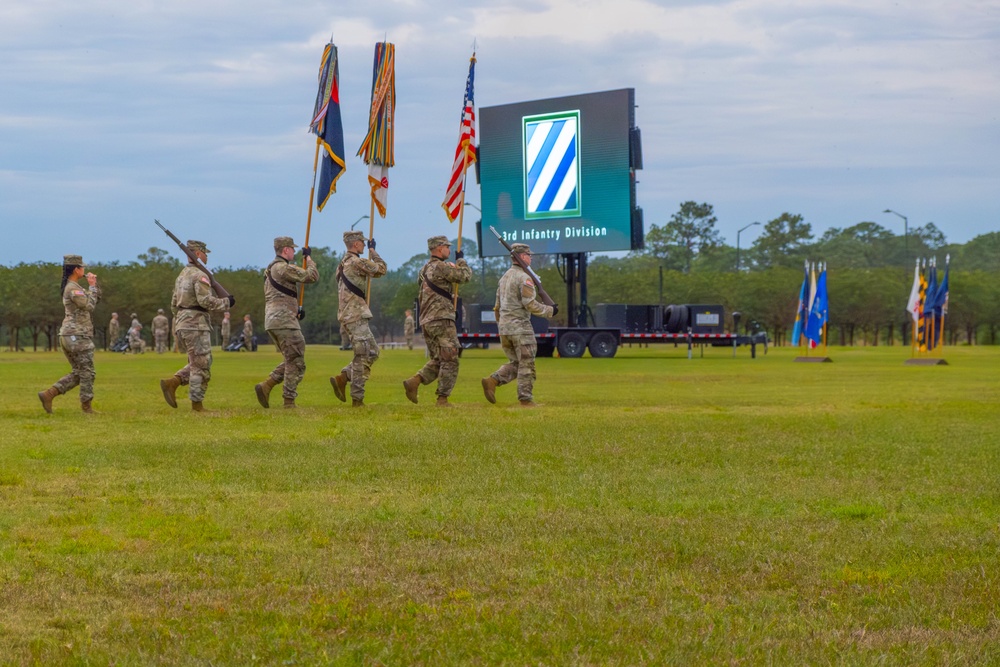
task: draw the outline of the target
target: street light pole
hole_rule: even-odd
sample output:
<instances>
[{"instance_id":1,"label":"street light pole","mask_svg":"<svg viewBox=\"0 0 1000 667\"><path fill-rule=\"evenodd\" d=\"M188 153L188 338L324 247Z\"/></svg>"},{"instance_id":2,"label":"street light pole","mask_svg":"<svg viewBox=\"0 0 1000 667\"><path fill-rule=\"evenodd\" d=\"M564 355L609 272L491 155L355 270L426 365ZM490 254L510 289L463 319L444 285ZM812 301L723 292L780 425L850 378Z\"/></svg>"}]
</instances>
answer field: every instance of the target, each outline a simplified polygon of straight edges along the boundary
<instances>
[{"instance_id":1,"label":"street light pole","mask_svg":"<svg viewBox=\"0 0 1000 667\"><path fill-rule=\"evenodd\" d=\"M369 215L365 214L360 217L351 225L350 229L353 231L358 223L365 219L369 219Z\"/></svg>"},{"instance_id":2,"label":"street light pole","mask_svg":"<svg viewBox=\"0 0 1000 667\"><path fill-rule=\"evenodd\" d=\"M883 213L890 213L902 218L904 225L904 266L909 259L908 250L908 220L907 216L901 214L891 209L885 209Z\"/></svg>"},{"instance_id":3,"label":"street light pole","mask_svg":"<svg viewBox=\"0 0 1000 667\"><path fill-rule=\"evenodd\" d=\"M738 274L741 268L740 259L740 237L741 233L750 227L761 224L758 220L743 227L737 231L736 256L736 269Z\"/></svg>"}]
</instances>

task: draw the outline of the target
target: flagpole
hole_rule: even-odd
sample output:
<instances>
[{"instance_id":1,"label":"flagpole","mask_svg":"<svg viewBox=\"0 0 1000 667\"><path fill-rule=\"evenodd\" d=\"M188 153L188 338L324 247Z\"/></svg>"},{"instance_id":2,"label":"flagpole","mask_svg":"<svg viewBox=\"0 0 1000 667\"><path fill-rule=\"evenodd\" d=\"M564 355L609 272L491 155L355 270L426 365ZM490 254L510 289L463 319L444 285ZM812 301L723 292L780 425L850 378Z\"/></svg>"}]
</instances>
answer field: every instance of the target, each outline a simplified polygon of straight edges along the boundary
<instances>
[{"instance_id":1,"label":"flagpole","mask_svg":"<svg viewBox=\"0 0 1000 667\"><path fill-rule=\"evenodd\" d=\"M369 244L373 237L374 229L375 200L373 196L370 203L370 211L369 218L370 222L369 237ZM367 281L366 288L366 303L370 303L371 281L371 276L368 276L366 280ZM368 252L368 258L371 259L372 253L371 247L369 245Z\"/></svg>"},{"instance_id":2,"label":"flagpole","mask_svg":"<svg viewBox=\"0 0 1000 667\"><path fill-rule=\"evenodd\" d=\"M311 221L315 191L315 187L318 168L318 159L322 142L321 138L317 134L314 162L312 184L310 192L307 219L307 227L303 247L309 247L309 243L311 228ZM300 283L298 287L298 306L301 308L303 304L304 294L304 284ZM302 259L304 269L307 265L307 259L304 255Z\"/></svg>"},{"instance_id":3,"label":"flagpole","mask_svg":"<svg viewBox=\"0 0 1000 667\"><path fill-rule=\"evenodd\" d=\"M465 200L465 190L467 177L468 161L468 155L467 151L463 151L463 162L462 191L460 201L460 206L458 230L458 235L456 245L456 255L461 252L464 216ZM457 283L453 283L453 306L457 311L457 304L459 296L459 287Z\"/></svg>"}]
</instances>

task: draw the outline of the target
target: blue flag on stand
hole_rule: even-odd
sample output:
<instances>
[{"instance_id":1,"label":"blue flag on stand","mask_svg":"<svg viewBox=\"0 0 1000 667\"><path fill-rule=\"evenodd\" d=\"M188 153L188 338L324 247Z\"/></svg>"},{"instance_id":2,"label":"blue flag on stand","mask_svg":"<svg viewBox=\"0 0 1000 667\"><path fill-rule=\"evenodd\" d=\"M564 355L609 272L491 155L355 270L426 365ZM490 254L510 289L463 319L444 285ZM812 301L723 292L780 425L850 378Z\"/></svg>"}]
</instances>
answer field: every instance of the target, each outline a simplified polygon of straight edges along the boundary
<instances>
[{"instance_id":1,"label":"blue flag on stand","mask_svg":"<svg viewBox=\"0 0 1000 667\"><path fill-rule=\"evenodd\" d=\"M331 42L325 47L318 75L319 84L310 131L316 134L323 148L322 164L319 174L319 184L316 195L317 210L322 211L329 198L336 190L336 183L345 170L343 128L339 100L339 69L337 48Z\"/></svg>"},{"instance_id":2,"label":"blue flag on stand","mask_svg":"<svg viewBox=\"0 0 1000 667\"><path fill-rule=\"evenodd\" d=\"M824 326L827 322L828 312L827 275L825 265L818 278L815 297L813 301L805 331L805 335L809 342L810 348L816 348L822 341L824 333Z\"/></svg>"},{"instance_id":3,"label":"blue flag on stand","mask_svg":"<svg viewBox=\"0 0 1000 667\"><path fill-rule=\"evenodd\" d=\"M805 267L804 279L801 286L798 304L791 341L793 346L798 346L806 323L808 319L809 313L808 307L810 294L810 285L808 267L807 261Z\"/></svg>"}]
</instances>

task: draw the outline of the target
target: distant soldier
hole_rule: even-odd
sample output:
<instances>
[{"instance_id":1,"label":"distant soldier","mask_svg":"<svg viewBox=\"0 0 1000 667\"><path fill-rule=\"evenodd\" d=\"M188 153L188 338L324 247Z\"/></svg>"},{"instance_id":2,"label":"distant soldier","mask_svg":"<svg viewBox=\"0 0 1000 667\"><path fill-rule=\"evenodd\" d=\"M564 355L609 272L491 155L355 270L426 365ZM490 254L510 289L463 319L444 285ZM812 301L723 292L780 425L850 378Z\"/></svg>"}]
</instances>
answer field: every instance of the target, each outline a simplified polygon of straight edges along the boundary
<instances>
[{"instance_id":1,"label":"distant soldier","mask_svg":"<svg viewBox=\"0 0 1000 667\"><path fill-rule=\"evenodd\" d=\"M153 318L152 323L153 332L156 354L162 354L167 350L169 335L169 320L164 314L163 308L157 310L158 315Z\"/></svg>"},{"instance_id":2,"label":"distant soldier","mask_svg":"<svg viewBox=\"0 0 1000 667\"><path fill-rule=\"evenodd\" d=\"M415 323L413 317L412 310L407 309L405 312L404 327L404 333L405 341L409 350L413 350L413 344L415 329Z\"/></svg>"},{"instance_id":3,"label":"distant soldier","mask_svg":"<svg viewBox=\"0 0 1000 667\"><path fill-rule=\"evenodd\" d=\"M131 316L131 321L130 328L135 327L138 325L141 329L141 324L138 318L136 313L132 313Z\"/></svg>"},{"instance_id":4,"label":"distant soldier","mask_svg":"<svg viewBox=\"0 0 1000 667\"><path fill-rule=\"evenodd\" d=\"M108 325L107 332L107 347L110 348L116 344L120 336L120 324L117 312L111 314L111 319Z\"/></svg>"},{"instance_id":5,"label":"distant soldier","mask_svg":"<svg viewBox=\"0 0 1000 667\"><path fill-rule=\"evenodd\" d=\"M446 236L435 236L427 240L431 258L418 275L418 291L420 323L430 359L416 374L402 383L407 397L412 403L418 403L418 386L438 380L437 406L449 406L448 399L456 383L459 363L459 345L456 328L453 286L468 282L473 272L464 259L462 251L456 253L456 263L446 262L450 255L450 244Z\"/></svg>"},{"instance_id":6,"label":"distant soldier","mask_svg":"<svg viewBox=\"0 0 1000 667\"><path fill-rule=\"evenodd\" d=\"M346 402L345 386L350 382L353 408L364 406L365 384L370 375L371 368L379 355L379 348L369 326L372 315L366 299L367 278L377 278L385 275L388 267L375 250L376 244L373 238L367 241L371 259L360 257L367 243L362 231L349 231L344 233L343 238L347 250L337 269L338 294L339 298L338 319L349 338L353 351L353 360L336 376L329 378L338 399Z\"/></svg>"},{"instance_id":7,"label":"distant soldier","mask_svg":"<svg viewBox=\"0 0 1000 667\"><path fill-rule=\"evenodd\" d=\"M130 352L134 354L143 354L145 350L145 343L141 336L142 325L137 322L129 329L127 334Z\"/></svg>"},{"instance_id":8,"label":"distant soldier","mask_svg":"<svg viewBox=\"0 0 1000 667\"><path fill-rule=\"evenodd\" d=\"M311 258L310 247L301 248L307 267L302 268L292 263L296 247L291 237L276 237L274 241L274 248L277 256L265 270L264 292L265 302L265 330L282 354L284 358L265 380L254 387L259 402L264 408L269 408L269 394L274 385L283 383L284 408L294 408L298 385L303 378L306 366L304 361L305 343L298 316L298 284L316 283L319 278L317 266Z\"/></svg>"},{"instance_id":9,"label":"distant soldier","mask_svg":"<svg viewBox=\"0 0 1000 667\"><path fill-rule=\"evenodd\" d=\"M231 325L230 314L227 310L223 316L221 324L221 346L224 350L229 344L231 335Z\"/></svg>"},{"instance_id":10,"label":"distant soldier","mask_svg":"<svg viewBox=\"0 0 1000 667\"><path fill-rule=\"evenodd\" d=\"M235 299L231 294L227 300L214 296L209 277L194 263L189 262L177 277L171 302L175 334L180 341L180 346L187 351L188 363L172 376L159 382L166 402L176 409L176 391L179 386L190 385L189 394L193 411L204 412L203 402L211 374L210 370L212 365L210 312L221 312L234 305ZM188 240L187 245L202 264L207 263L208 248L202 241Z\"/></svg>"},{"instance_id":11,"label":"distant soldier","mask_svg":"<svg viewBox=\"0 0 1000 667\"><path fill-rule=\"evenodd\" d=\"M249 314L244 315L243 332L243 338L247 351L252 351L252 347L254 332L253 325Z\"/></svg>"},{"instance_id":12,"label":"distant soldier","mask_svg":"<svg viewBox=\"0 0 1000 667\"><path fill-rule=\"evenodd\" d=\"M48 389L37 394L46 413L52 413L52 403L55 396L64 394L76 386L80 387L81 410L85 413L92 413L93 386L95 377L92 313L100 298L101 292L94 274L86 272L82 257L78 255L64 255L62 285L62 299L65 314L59 334L60 346L71 365L71 372L59 380ZM79 282L85 276L89 286L87 290L82 289Z\"/></svg>"},{"instance_id":13,"label":"distant soldier","mask_svg":"<svg viewBox=\"0 0 1000 667\"><path fill-rule=\"evenodd\" d=\"M486 399L491 403L495 403L495 388L517 379L518 398L522 407L535 407L532 392L535 375L535 359L537 345L529 315L552 317L558 312L558 305L548 306L537 300L535 286L529 274L514 262L509 270L500 278L494 310L497 316L498 326L502 348L509 362L481 381ZM513 253L518 255L528 267L531 262L530 246L520 243L516 243L511 246Z\"/></svg>"}]
</instances>

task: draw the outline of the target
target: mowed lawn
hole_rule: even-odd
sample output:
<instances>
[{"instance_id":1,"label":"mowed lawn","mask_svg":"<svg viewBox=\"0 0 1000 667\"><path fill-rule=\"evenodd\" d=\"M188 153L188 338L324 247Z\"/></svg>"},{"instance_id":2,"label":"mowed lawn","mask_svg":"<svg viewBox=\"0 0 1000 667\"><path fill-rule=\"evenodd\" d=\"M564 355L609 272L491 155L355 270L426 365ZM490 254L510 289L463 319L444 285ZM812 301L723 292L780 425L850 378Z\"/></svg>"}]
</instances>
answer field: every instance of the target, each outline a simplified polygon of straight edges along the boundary
<instances>
[{"instance_id":1,"label":"mowed lawn","mask_svg":"<svg viewBox=\"0 0 1000 667\"><path fill-rule=\"evenodd\" d=\"M61 354L0 352L0 664L396 665L881 664L1000 664L1000 348L946 349L947 367L905 367L908 348L830 348L831 364L793 363L800 350L777 349L751 360L748 350L708 349L688 360L682 347L623 348L616 359L539 359L535 411L517 408L515 386L499 388L497 406L485 403L478 380L502 363L499 348L465 351L452 411L434 407L433 387L422 387L419 406L406 402L400 382L423 365L423 351L384 350L369 385L368 408L355 410L335 399L327 378L349 360L349 352L314 345L296 411L259 408L252 389L279 360L275 352L217 353L204 416L165 406L157 382L183 364L179 356L97 354L96 416L81 415L76 392L56 399L54 415L44 414L35 395L69 369Z\"/></svg>"}]
</instances>

